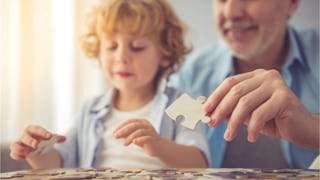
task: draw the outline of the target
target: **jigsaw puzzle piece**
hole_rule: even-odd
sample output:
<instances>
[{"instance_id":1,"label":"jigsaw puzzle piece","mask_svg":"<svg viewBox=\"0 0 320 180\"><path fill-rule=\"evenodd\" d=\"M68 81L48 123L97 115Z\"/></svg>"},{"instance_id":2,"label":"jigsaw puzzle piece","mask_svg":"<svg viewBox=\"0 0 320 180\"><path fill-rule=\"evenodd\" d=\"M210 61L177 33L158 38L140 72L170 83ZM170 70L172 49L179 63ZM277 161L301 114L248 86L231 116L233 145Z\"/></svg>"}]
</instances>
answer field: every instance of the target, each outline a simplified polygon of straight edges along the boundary
<instances>
[{"instance_id":1,"label":"jigsaw puzzle piece","mask_svg":"<svg viewBox=\"0 0 320 180\"><path fill-rule=\"evenodd\" d=\"M184 118L183 123L182 121L181 125L190 129L194 129L198 122L201 121L205 123L206 123L210 122L210 118L205 115L205 113L202 109L202 105L205 101L207 99L203 96L201 96L196 100L195 100L191 97L185 93L184 93L171 104L165 111L171 119L176 120L178 116L182 115Z\"/></svg>"},{"instance_id":2,"label":"jigsaw puzzle piece","mask_svg":"<svg viewBox=\"0 0 320 180\"><path fill-rule=\"evenodd\" d=\"M37 149L34 150L27 155L30 156L41 155L45 153L50 149L51 149L56 142L58 142L59 138L59 136L54 134L50 139L41 141L38 145Z\"/></svg>"},{"instance_id":3,"label":"jigsaw puzzle piece","mask_svg":"<svg viewBox=\"0 0 320 180\"><path fill-rule=\"evenodd\" d=\"M203 115L201 119L202 122L204 123L208 123L212 120L207 116L206 117L206 113L202 110L202 106L205 102L206 101L206 97L204 96L199 96L197 99L197 101L201 103L200 108L201 114Z\"/></svg>"}]
</instances>

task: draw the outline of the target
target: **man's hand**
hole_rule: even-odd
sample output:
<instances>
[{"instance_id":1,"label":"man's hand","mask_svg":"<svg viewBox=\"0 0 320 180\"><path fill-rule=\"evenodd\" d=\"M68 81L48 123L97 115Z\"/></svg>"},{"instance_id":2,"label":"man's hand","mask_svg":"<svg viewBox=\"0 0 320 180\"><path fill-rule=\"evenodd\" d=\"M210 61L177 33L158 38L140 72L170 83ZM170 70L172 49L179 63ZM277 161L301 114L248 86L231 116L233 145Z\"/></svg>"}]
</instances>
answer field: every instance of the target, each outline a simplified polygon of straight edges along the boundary
<instances>
[{"instance_id":1,"label":"man's hand","mask_svg":"<svg viewBox=\"0 0 320 180\"><path fill-rule=\"evenodd\" d=\"M204 104L203 108L211 118L210 127L216 127L224 120L229 121L224 136L227 141L231 141L236 135L241 124L244 123L248 126L248 141L252 142L256 141L260 132L264 134L286 139L286 140L300 144L299 136L305 135L309 133L308 131L319 131L313 124L319 124L319 116L314 116L306 110L304 106L286 84L277 70L264 70L260 69L254 71L230 77L223 81L221 85L213 92Z\"/></svg>"}]
</instances>

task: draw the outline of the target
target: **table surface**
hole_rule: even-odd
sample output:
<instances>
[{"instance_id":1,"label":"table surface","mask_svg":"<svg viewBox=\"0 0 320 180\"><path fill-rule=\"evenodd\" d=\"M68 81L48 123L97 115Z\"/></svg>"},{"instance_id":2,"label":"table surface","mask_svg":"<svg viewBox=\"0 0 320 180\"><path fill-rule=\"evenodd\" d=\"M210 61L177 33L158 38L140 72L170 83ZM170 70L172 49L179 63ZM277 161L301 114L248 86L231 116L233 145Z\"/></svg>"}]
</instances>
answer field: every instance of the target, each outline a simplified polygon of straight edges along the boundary
<instances>
[{"instance_id":1,"label":"table surface","mask_svg":"<svg viewBox=\"0 0 320 180\"><path fill-rule=\"evenodd\" d=\"M226 169L222 168L216 169L186 169L172 168L148 170L144 169L120 169L106 168L96 169L88 168L89 169L82 168L77 169L59 169L37 170L27 170L3 173L0 174L0 179L4 179L47 180L57 180L80 179L128 179L169 180L178 179L182 180L193 179L203 180L210 179L269 179L275 180L290 179L294 180L299 179L314 180L320 180L320 170L302 169L240 169L242 168L234 169Z\"/></svg>"}]
</instances>

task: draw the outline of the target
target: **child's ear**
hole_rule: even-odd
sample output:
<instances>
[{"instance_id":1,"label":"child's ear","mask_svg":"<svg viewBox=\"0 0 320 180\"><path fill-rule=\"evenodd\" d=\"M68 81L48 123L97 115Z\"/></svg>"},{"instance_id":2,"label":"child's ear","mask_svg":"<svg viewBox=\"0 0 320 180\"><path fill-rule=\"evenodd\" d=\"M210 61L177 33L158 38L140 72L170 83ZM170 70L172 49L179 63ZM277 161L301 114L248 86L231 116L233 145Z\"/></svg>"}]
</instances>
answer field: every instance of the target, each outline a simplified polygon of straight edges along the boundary
<instances>
[{"instance_id":1,"label":"child's ear","mask_svg":"<svg viewBox=\"0 0 320 180\"><path fill-rule=\"evenodd\" d=\"M160 62L160 66L165 68L170 66L171 65L171 61L167 59L162 59Z\"/></svg>"}]
</instances>

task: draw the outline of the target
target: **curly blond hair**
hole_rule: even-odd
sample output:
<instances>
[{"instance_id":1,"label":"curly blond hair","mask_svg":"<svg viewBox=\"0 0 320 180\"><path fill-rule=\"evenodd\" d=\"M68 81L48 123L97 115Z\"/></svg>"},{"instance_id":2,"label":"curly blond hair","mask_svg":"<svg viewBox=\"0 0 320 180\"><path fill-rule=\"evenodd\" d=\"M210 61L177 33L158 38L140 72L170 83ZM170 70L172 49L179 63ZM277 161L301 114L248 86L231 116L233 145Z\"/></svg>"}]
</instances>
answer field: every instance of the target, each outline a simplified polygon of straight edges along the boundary
<instances>
[{"instance_id":1,"label":"curly blond hair","mask_svg":"<svg viewBox=\"0 0 320 180\"><path fill-rule=\"evenodd\" d=\"M136 35L145 35L152 36L156 41L163 56L171 62L171 68L171 72L182 64L185 58L185 55L191 51L191 46L187 47L184 40L186 31L186 25L180 20L167 0L103 0L100 5L93 7L87 16L87 33L81 36L81 42L82 48L86 56L96 59L99 59L100 52L100 38L105 34L112 35L119 26L122 29L127 29L129 33Z\"/></svg>"}]
</instances>

